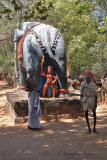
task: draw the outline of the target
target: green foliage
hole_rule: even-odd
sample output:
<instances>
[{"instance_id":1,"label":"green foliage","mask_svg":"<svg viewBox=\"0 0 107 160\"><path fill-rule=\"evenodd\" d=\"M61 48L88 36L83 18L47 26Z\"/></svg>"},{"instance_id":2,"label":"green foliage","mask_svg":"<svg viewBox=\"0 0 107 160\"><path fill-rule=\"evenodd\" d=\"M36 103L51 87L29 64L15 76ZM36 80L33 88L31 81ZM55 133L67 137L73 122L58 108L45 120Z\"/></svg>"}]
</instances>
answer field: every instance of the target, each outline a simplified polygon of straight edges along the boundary
<instances>
[{"instance_id":1,"label":"green foliage","mask_svg":"<svg viewBox=\"0 0 107 160\"><path fill-rule=\"evenodd\" d=\"M0 54L1 52L0 57L0 71L4 72L2 73L13 72L14 74L14 63L13 54L12 55L13 51L12 43L10 42L4 42L6 43L3 42L1 43L0 44Z\"/></svg>"},{"instance_id":2,"label":"green foliage","mask_svg":"<svg viewBox=\"0 0 107 160\"><path fill-rule=\"evenodd\" d=\"M98 38L98 42L97 40L96 42L90 49L90 53L93 57L94 61L93 66L93 68L97 75L99 72L103 74L107 72L107 37L104 33L102 36L101 34Z\"/></svg>"},{"instance_id":3,"label":"green foliage","mask_svg":"<svg viewBox=\"0 0 107 160\"><path fill-rule=\"evenodd\" d=\"M50 8L52 8L52 1L50 0L40 0L36 1L33 5L31 5L26 9L28 10L25 10L23 19L24 18L26 20L34 18L34 19L43 21L44 19L45 21L48 16Z\"/></svg>"},{"instance_id":4,"label":"green foliage","mask_svg":"<svg viewBox=\"0 0 107 160\"><path fill-rule=\"evenodd\" d=\"M14 67L13 56L11 54L9 55L5 58L4 57L0 55L0 71L2 71L4 73L9 72L13 72L14 74Z\"/></svg>"},{"instance_id":5,"label":"green foliage","mask_svg":"<svg viewBox=\"0 0 107 160\"><path fill-rule=\"evenodd\" d=\"M89 51L90 49L97 40L98 36L97 25L92 15L93 7L94 9L94 4L91 2L86 2L74 0L70 1L66 0L60 1L62 0L58 0L54 6L54 12L52 10L52 14L53 22L55 22L55 25L59 27L62 32L64 36L68 54L69 54L70 58L70 63L72 63L73 75L75 77L77 77L87 66L90 67L92 66L94 62L93 58L93 54L92 56Z\"/></svg>"},{"instance_id":6,"label":"green foliage","mask_svg":"<svg viewBox=\"0 0 107 160\"><path fill-rule=\"evenodd\" d=\"M7 15L8 13L8 17L10 15L14 17L14 14L12 15L12 13L17 13L16 14L16 18L18 14L19 15L19 19L22 18L20 19L26 21L29 20L33 19L42 20L46 20L47 16L48 18L49 11L53 6L53 4L51 0L39 0L35 1L33 0L27 1L26 5L23 4L21 0L7 0L7 1L5 0L6 3L0 3L0 12L1 16L3 14Z\"/></svg>"}]
</instances>

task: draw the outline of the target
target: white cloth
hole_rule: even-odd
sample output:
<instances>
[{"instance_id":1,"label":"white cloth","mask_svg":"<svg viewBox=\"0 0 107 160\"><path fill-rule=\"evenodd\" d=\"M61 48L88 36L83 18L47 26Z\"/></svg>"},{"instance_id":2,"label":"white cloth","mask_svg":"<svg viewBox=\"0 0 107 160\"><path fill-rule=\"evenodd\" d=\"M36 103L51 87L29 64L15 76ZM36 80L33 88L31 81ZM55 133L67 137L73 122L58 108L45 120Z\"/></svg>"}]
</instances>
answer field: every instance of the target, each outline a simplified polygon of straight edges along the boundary
<instances>
[{"instance_id":1,"label":"white cloth","mask_svg":"<svg viewBox=\"0 0 107 160\"><path fill-rule=\"evenodd\" d=\"M82 81L81 88L81 92L82 98L81 99L83 110L83 111L90 110L91 108L91 110L95 109L96 105L95 106L96 100L96 96L97 86L96 85L92 80L88 85L86 81L84 81L83 83Z\"/></svg>"},{"instance_id":2,"label":"white cloth","mask_svg":"<svg viewBox=\"0 0 107 160\"><path fill-rule=\"evenodd\" d=\"M29 92L28 97L28 116L29 120L28 118L28 123L29 127L34 128L41 128L40 121L41 110L39 97L35 91L31 91L33 92Z\"/></svg>"}]
</instances>

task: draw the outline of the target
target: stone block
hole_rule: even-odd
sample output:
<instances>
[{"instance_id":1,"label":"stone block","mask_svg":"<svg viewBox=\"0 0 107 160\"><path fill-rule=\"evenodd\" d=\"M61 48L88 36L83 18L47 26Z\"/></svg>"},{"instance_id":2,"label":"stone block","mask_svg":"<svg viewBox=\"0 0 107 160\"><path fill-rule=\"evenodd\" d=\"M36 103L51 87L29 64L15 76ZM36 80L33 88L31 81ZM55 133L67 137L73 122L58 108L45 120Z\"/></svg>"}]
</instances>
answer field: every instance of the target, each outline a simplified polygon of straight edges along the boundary
<instances>
[{"instance_id":1,"label":"stone block","mask_svg":"<svg viewBox=\"0 0 107 160\"><path fill-rule=\"evenodd\" d=\"M67 113L70 117L74 117L81 116L82 114L81 110L80 97L78 96L68 96L70 97L56 98L40 98L41 107L42 111L42 117L48 116L53 117L57 117L63 115L67 115ZM27 95L28 95L27 92L21 91L17 91L15 92L7 93L6 96L7 96L8 104L7 106L10 114L13 118L15 122L16 123L23 122L27 119L25 118L28 114L28 110Z\"/></svg>"}]
</instances>

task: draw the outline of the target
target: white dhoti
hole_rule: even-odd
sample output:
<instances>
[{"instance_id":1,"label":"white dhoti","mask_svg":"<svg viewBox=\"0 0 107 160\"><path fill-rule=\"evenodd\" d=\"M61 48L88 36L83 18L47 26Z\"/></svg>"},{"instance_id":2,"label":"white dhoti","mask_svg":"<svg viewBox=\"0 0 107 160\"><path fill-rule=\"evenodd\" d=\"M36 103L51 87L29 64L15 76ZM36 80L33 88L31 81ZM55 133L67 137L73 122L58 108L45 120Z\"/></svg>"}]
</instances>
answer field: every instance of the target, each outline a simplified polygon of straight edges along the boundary
<instances>
[{"instance_id":1,"label":"white dhoti","mask_svg":"<svg viewBox=\"0 0 107 160\"><path fill-rule=\"evenodd\" d=\"M41 128L40 121L41 110L39 96L35 91L31 91L33 92L29 92L28 97L28 126L31 128Z\"/></svg>"}]
</instances>

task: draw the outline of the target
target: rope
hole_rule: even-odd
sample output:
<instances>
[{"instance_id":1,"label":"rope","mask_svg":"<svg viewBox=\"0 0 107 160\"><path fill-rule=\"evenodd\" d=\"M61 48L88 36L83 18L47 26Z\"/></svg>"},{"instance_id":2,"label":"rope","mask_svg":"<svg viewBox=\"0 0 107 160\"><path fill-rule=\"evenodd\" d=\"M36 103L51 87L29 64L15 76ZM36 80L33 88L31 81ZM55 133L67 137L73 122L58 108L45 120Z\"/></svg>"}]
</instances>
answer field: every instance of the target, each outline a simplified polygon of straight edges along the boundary
<instances>
[{"instance_id":1,"label":"rope","mask_svg":"<svg viewBox=\"0 0 107 160\"><path fill-rule=\"evenodd\" d=\"M61 36L59 31L58 29L55 35L53 44L51 48L53 56L54 54L55 56L55 50L57 46L59 37Z\"/></svg>"},{"instance_id":2,"label":"rope","mask_svg":"<svg viewBox=\"0 0 107 160\"><path fill-rule=\"evenodd\" d=\"M32 27L29 31L24 34L24 36L22 36L22 37L18 44L18 60L22 60L23 58L23 44L26 37L29 33L33 33L35 35L36 39L42 50L44 54L47 54L48 52L46 48L43 44L40 38L37 33L32 31Z\"/></svg>"},{"instance_id":3,"label":"rope","mask_svg":"<svg viewBox=\"0 0 107 160\"><path fill-rule=\"evenodd\" d=\"M48 54L47 48L45 47L42 41L36 32L32 31L32 29L34 26L30 29L30 30L25 33L21 39L18 44L18 60L22 60L23 58L23 44L26 37L29 33L33 33L34 34L39 45L42 50L42 51L44 54ZM51 49L53 55L55 55L55 50L57 46L59 37L61 36L58 30L55 35L54 41L52 46Z\"/></svg>"}]
</instances>

